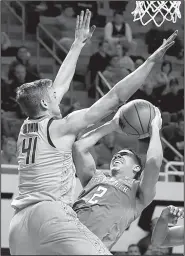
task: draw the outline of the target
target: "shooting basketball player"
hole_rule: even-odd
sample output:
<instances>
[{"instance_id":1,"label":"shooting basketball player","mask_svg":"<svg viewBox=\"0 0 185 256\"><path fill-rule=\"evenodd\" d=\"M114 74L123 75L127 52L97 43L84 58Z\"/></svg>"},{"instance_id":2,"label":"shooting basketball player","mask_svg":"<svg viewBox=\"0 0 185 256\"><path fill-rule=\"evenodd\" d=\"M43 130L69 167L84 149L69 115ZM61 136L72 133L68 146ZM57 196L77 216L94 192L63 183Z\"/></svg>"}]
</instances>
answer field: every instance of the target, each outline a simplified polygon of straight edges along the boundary
<instances>
[{"instance_id":1,"label":"shooting basketball player","mask_svg":"<svg viewBox=\"0 0 185 256\"><path fill-rule=\"evenodd\" d=\"M164 54L169 47L174 44L174 40L177 35L177 31L168 39L163 44L156 52L147 59L147 61L134 72L114 86L114 88L88 109L77 111L69 115L65 118L54 118L60 116L59 101L67 90L68 90L80 51L91 36L93 31L89 29L90 19L90 12L86 11L85 17L83 11L77 19L75 37L75 41L58 74L54 82L48 79L39 80L31 83L25 84L18 88L17 95L17 100L21 107L28 117L23 124L21 128L17 143L18 151L19 175L19 196L13 200L12 205L15 209L15 214L10 224L9 242L11 254L16 255L24 254L27 255L76 255L91 255L110 254L101 241L82 224L81 224L72 208L75 186L75 171L72 156L72 146L78 133L89 125L95 123L113 111L121 102L125 102L142 84L154 65Z\"/></svg>"},{"instance_id":2,"label":"shooting basketball player","mask_svg":"<svg viewBox=\"0 0 185 256\"><path fill-rule=\"evenodd\" d=\"M171 223L175 226L179 218L184 218L184 210L177 207L171 206L167 206L162 212L154 228L152 235L152 245L155 246L166 247L170 247L182 245L184 244L184 226L180 226L178 225L173 227L169 227L170 222Z\"/></svg>"},{"instance_id":3,"label":"shooting basketball player","mask_svg":"<svg viewBox=\"0 0 185 256\"><path fill-rule=\"evenodd\" d=\"M118 113L113 120L83 136L79 141L75 142L73 149L73 157L77 174L84 188L78 199L75 203L73 207L78 216L79 220L101 239L108 249L111 249L118 240L128 226L140 215L144 208L150 204L154 198L155 194L156 186L163 157L163 152L159 133L162 123L160 112L156 107L156 115L151 124L151 136L146 158L146 163L144 169L142 168L141 161L137 155L132 151L128 149L124 149L114 155L110 164L110 173L105 174L101 171L96 170L95 162L89 151L101 138L114 131L119 129L118 121L119 115Z\"/></svg>"}]
</instances>

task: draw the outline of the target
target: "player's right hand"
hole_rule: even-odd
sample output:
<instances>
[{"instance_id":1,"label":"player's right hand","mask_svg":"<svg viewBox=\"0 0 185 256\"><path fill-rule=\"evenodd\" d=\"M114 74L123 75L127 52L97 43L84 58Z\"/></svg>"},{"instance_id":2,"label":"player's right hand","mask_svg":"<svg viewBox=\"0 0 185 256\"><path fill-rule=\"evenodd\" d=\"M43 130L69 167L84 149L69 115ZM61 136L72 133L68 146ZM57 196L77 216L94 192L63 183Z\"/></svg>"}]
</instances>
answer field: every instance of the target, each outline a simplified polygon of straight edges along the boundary
<instances>
[{"instance_id":1,"label":"player's right hand","mask_svg":"<svg viewBox=\"0 0 185 256\"><path fill-rule=\"evenodd\" d=\"M151 123L151 127L154 127L155 129L156 125L159 129L160 130L162 126L162 120L160 111L156 106L155 109L155 116Z\"/></svg>"},{"instance_id":2,"label":"player's right hand","mask_svg":"<svg viewBox=\"0 0 185 256\"><path fill-rule=\"evenodd\" d=\"M96 27L96 26L93 25L90 29L91 12L87 9L84 16L84 11L81 11L81 14L77 16L76 24L75 35L75 41L77 41L83 44L84 44L91 38Z\"/></svg>"},{"instance_id":3,"label":"player's right hand","mask_svg":"<svg viewBox=\"0 0 185 256\"><path fill-rule=\"evenodd\" d=\"M168 219L168 223L171 223L176 224L179 218L184 218L184 210L179 208L172 205L169 206L165 208L164 209L161 214L161 217L165 219L167 218Z\"/></svg>"},{"instance_id":4,"label":"player's right hand","mask_svg":"<svg viewBox=\"0 0 185 256\"><path fill-rule=\"evenodd\" d=\"M118 109L118 110L111 121L111 125L113 126L113 130L116 132L124 134L122 133L124 133L121 128L119 124L120 114L120 109Z\"/></svg>"},{"instance_id":5,"label":"player's right hand","mask_svg":"<svg viewBox=\"0 0 185 256\"><path fill-rule=\"evenodd\" d=\"M177 36L178 32L178 30L176 30L167 40L165 39L163 40L163 44L147 59L152 62L156 62L160 60L164 55L169 48L175 43L174 41Z\"/></svg>"}]
</instances>

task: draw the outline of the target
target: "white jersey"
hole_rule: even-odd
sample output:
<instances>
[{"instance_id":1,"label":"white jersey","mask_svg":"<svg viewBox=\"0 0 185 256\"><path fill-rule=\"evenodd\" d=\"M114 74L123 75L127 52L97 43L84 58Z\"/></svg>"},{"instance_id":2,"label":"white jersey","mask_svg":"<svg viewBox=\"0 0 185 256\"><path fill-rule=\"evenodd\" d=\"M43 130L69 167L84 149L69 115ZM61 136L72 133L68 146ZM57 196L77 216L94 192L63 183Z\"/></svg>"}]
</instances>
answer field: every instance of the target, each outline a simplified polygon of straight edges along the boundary
<instances>
[{"instance_id":1,"label":"white jersey","mask_svg":"<svg viewBox=\"0 0 185 256\"><path fill-rule=\"evenodd\" d=\"M72 158L72 151L67 151L65 152L58 149L52 143L49 133L49 127L54 118L52 118L47 116L42 118L34 120L25 119L20 131L17 144L19 171L19 195L12 201L12 207L16 209L21 209L38 202L45 201L61 201L70 205L73 204L74 193L76 182L75 173L75 169Z\"/></svg>"}]
</instances>

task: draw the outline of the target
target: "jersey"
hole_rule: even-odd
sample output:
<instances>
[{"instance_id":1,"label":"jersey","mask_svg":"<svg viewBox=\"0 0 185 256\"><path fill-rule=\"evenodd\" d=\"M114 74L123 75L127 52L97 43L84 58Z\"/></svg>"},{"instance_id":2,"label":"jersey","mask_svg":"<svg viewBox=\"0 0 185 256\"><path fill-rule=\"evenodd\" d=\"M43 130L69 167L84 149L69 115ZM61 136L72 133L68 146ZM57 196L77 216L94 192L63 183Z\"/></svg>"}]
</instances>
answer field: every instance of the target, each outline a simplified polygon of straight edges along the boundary
<instances>
[{"instance_id":1,"label":"jersey","mask_svg":"<svg viewBox=\"0 0 185 256\"><path fill-rule=\"evenodd\" d=\"M54 119L48 116L34 120L26 119L21 127L17 143L18 160L19 170L19 195L12 201L12 207L16 209L22 209L32 204L44 201L61 201L72 206L73 202L76 183L75 170L72 158L72 151L62 151L56 148L52 142L49 133L49 127Z\"/></svg>"},{"instance_id":2,"label":"jersey","mask_svg":"<svg viewBox=\"0 0 185 256\"><path fill-rule=\"evenodd\" d=\"M116 179L116 178L104 175L101 171L97 171L80 195L78 199L74 204L73 208L77 214L80 221L91 230L94 234L98 236L107 247L109 251L118 240L123 233L129 226L140 214L142 210L137 206L136 201L136 196L138 185L138 181L126 177L123 179Z\"/></svg>"}]
</instances>

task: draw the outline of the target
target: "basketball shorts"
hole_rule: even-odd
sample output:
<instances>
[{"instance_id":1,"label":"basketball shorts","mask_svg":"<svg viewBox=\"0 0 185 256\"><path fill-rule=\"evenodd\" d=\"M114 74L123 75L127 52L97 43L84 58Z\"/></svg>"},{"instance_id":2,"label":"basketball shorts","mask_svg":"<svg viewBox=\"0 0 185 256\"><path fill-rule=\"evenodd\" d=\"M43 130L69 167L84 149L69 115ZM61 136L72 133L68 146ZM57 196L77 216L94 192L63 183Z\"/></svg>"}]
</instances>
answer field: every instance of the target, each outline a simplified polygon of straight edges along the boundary
<instances>
[{"instance_id":1,"label":"basketball shorts","mask_svg":"<svg viewBox=\"0 0 185 256\"><path fill-rule=\"evenodd\" d=\"M86 228L78 219L76 214L71 207L60 202L54 202L46 201L35 204L24 209L15 214L10 223L9 242L11 255L111 255L111 254L98 237L97 237Z\"/></svg>"}]
</instances>

